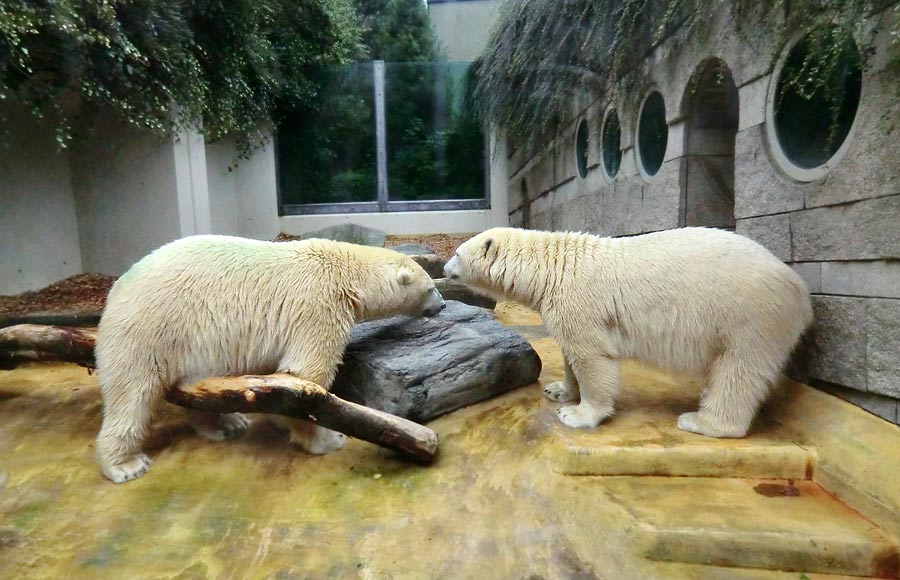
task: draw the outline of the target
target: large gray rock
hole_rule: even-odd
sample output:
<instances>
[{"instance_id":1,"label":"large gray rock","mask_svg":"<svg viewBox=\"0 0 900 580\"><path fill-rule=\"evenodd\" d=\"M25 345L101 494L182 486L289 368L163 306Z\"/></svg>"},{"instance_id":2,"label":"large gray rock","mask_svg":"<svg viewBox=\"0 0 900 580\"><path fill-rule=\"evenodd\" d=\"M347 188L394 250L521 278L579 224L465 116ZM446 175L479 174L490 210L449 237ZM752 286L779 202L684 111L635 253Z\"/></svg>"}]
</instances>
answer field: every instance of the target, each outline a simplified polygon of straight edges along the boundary
<instances>
[{"instance_id":1,"label":"large gray rock","mask_svg":"<svg viewBox=\"0 0 900 580\"><path fill-rule=\"evenodd\" d=\"M393 246L389 249L411 256L433 254L435 253L433 249L424 244L416 243L404 243L396 246Z\"/></svg>"},{"instance_id":2,"label":"large gray rock","mask_svg":"<svg viewBox=\"0 0 900 580\"><path fill-rule=\"evenodd\" d=\"M385 245L386 234L381 230L351 223L327 227L316 231L303 234L299 239L319 238L352 243L362 245L380 247Z\"/></svg>"},{"instance_id":3,"label":"large gray rock","mask_svg":"<svg viewBox=\"0 0 900 580\"><path fill-rule=\"evenodd\" d=\"M439 256L430 248L424 244L412 243L407 243L389 248L409 256L417 263L428 273L430 277L435 279L444 277L443 269L446 262Z\"/></svg>"},{"instance_id":4,"label":"large gray rock","mask_svg":"<svg viewBox=\"0 0 900 580\"><path fill-rule=\"evenodd\" d=\"M496 305L496 301L490 298L475 293L464 285L446 278L440 278L435 280L435 285L445 300L452 300L475 306L492 310Z\"/></svg>"},{"instance_id":5,"label":"large gray rock","mask_svg":"<svg viewBox=\"0 0 900 580\"><path fill-rule=\"evenodd\" d=\"M362 323L355 327L332 391L340 397L413 420L422 422L518 387L535 383L541 371L541 361L537 354L521 336L496 321L490 311L451 301L439 316L432 318L397 317L385 320Z\"/></svg>"},{"instance_id":6,"label":"large gray rock","mask_svg":"<svg viewBox=\"0 0 900 580\"><path fill-rule=\"evenodd\" d=\"M900 398L900 300L869 300L866 315L867 339L867 387L870 392L894 398Z\"/></svg>"}]
</instances>

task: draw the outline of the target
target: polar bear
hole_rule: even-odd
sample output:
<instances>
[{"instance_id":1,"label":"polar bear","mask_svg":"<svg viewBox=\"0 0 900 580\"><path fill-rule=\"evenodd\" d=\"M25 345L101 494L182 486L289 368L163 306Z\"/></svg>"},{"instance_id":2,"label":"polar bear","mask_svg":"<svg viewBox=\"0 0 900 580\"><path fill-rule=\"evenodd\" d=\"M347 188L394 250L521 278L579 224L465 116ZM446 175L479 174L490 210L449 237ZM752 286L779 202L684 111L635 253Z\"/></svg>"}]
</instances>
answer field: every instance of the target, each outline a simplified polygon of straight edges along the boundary
<instances>
[{"instance_id":1,"label":"polar bear","mask_svg":"<svg viewBox=\"0 0 900 580\"><path fill-rule=\"evenodd\" d=\"M141 452L154 404L162 398L166 389L212 376L286 372L330 388L354 322L402 314L434 316L444 307L443 299L424 270L410 258L391 250L318 239L283 243L266 242L223 236L192 236L167 244L136 263L112 287L99 325L96 348L97 373L104 405L102 426L97 439L97 452L103 475L118 484L138 477L148 470L151 460ZM292 440L309 453L320 454L343 447L345 436L305 421L282 419L290 429ZM189 409L188 418L199 434L217 440L240 434L249 424L241 414L221 415Z\"/></svg>"},{"instance_id":2,"label":"polar bear","mask_svg":"<svg viewBox=\"0 0 900 580\"><path fill-rule=\"evenodd\" d=\"M618 360L632 359L670 371L704 374L709 384L701 398L699 412L682 413L676 424L680 429L713 437L744 437L759 407L812 318L810 295L802 278L755 241L726 231L707 228L683 228L624 238L606 238L580 233L557 233L495 227L464 242L444 268L446 275L496 299L512 299L539 311L549 333L557 340L565 359L565 380L546 386L545 395L558 403L579 400L579 404L560 408L557 415L566 426L591 429L613 413L620 380Z\"/></svg>"}]
</instances>

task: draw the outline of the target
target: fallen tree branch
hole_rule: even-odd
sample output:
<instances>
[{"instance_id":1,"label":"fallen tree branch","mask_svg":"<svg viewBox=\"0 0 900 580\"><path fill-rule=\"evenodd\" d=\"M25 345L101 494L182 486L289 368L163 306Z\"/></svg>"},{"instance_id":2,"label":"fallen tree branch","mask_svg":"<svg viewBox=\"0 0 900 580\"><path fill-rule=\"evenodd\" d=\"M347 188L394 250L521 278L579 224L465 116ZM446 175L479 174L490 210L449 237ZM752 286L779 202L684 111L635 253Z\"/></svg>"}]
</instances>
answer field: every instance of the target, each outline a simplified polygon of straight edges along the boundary
<instances>
[{"instance_id":1,"label":"fallen tree branch","mask_svg":"<svg viewBox=\"0 0 900 580\"><path fill-rule=\"evenodd\" d=\"M403 418L340 399L316 384L283 373L261 376L219 377L207 379L168 391L166 399L180 406L216 412L271 413L311 420L324 427L392 449L409 458L428 464L435 458L438 442L435 431Z\"/></svg>"},{"instance_id":2,"label":"fallen tree branch","mask_svg":"<svg viewBox=\"0 0 900 580\"><path fill-rule=\"evenodd\" d=\"M193 384L169 390L166 399L179 406L219 412L272 413L311 420L327 428L394 450L404 456L423 463L430 463L435 456L439 439L433 430L406 419L340 399L317 384L284 374L260 376L220 377L206 379ZM90 329L23 324L0 329L0 369L10 369L27 362L44 361L60 361L71 362L94 369L94 349L96 330Z\"/></svg>"},{"instance_id":3,"label":"fallen tree branch","mask_svg":"<svg viewBox=\"0 0 900 580\"><path fill-rule=\"evenodd\" d=\"M94 368L94 348L96 336L96 329L26 324L20 324L0 329L0 369L9 369L26 362L35 361L67 361L89 368Z\"/></svg>"}]
</instances>

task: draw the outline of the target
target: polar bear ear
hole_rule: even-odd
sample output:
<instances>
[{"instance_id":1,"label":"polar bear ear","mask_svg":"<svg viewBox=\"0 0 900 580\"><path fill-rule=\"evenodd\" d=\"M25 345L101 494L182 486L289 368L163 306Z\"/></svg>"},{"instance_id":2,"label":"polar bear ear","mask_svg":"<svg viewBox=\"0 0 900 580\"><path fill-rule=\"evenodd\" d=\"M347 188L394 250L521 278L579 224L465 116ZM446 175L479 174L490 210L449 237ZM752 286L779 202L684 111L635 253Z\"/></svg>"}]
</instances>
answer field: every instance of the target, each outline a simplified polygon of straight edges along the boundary
<instances>
[{"instance_id":1,"label":"polar bear ear","mask_svg":"<svg viewBox=\"0 0 900 580\"><path fill-rule=\"evenodd\" d=\"M405 268L401 268L398 272L397 277L398 282L404 286L409 285L413 279L413 275L411 271Z\"/></svg>"}]
</instances>

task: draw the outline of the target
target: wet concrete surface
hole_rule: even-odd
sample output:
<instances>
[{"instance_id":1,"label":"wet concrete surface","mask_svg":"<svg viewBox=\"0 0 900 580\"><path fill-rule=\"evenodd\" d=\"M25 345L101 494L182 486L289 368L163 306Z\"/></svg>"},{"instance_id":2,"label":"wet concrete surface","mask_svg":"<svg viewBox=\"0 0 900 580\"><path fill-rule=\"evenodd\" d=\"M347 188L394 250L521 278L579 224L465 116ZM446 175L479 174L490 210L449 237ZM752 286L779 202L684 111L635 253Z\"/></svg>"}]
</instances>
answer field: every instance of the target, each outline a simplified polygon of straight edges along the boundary
<instances>
[{"instance_id":1,"label":"wet concrete surface","mask_svg":"<svg viewBox=\"0 0 900 580\"><path fill-rule=\"evenodd\" d=\"M839 577L650 560L641 544L642 514L661 526L678 519L679 502L670 495L662 505L646 499L666 490L670 478L571 477L560 473L559 458L566 453L553 403L544 399L537 383L428 423L442 438L437 461L429 468L410 464L373 445L353 440L345 449L324 457L311 457L291 448L284 434L258 416L247 435L236 441L216 443L194 436L179 408L161 406L147 447L155 463L144 477L120 486L103 479L93 457L93 441L100 424L101 405L95 378L74 365L46 364L0 373L0 578L475 578L740 579L835 578ZM541 385L561 379L562 357L552 339L540 336L538 315L519 308L498 304L498 320L523 327L544 362ZM643 392L647 401L659 400L657 374L629 365L624 372L628 409L639 409ZM679 448L672 412L696 404L697 386L686 385L686 397L643 417ZM634 428L622 411L620 436ZM573 434L589 447L596 434ZM754 482L785 486L783 480ZM666 378L674 389L679 381Z\"/></svg>"}]
</instances>

